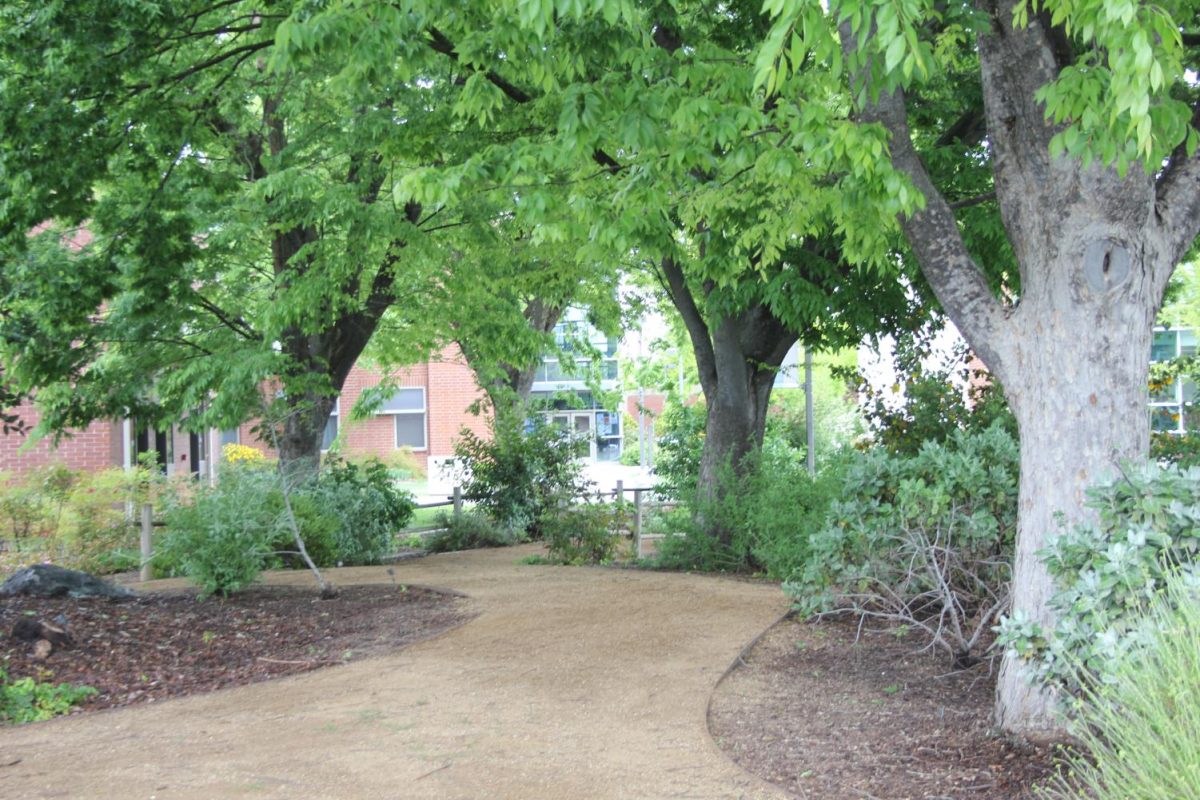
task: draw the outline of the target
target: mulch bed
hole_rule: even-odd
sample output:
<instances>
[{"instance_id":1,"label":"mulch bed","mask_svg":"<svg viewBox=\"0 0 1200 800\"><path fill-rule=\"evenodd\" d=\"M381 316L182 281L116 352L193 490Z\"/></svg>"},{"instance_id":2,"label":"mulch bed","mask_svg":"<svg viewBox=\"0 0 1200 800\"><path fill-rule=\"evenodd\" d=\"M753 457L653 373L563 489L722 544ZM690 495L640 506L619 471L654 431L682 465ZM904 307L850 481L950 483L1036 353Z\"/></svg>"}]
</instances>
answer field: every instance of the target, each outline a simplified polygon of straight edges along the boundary
<instances>
[{"instance_id":1,"label":"mulch bed","mask_svg":"<svg viewBox=\"0 0 1200 800\"><path fill-rule=\"evenodd\" d=\"M1055 748L1018 742L998 736L990 723L995 681L986 664L964 671L952 671L945 654L915 652L921 643L886 632L865 632L856 644L856 625L838 621L813 624L787 619L766 634L716 692L710 712L709 726L718 744L741 766L800 797L826 800L1012 800L1033 797L1032 787L1054 774Z\"/></svg>"},{"instance_id":2,"label":"mulch bed","mask_svg":"<svg viewBox=\"0 0 1200 800\"><path fill-rule=\"evenodd\" d=\"M314 587L258 586L225 599L215 597L199 600L192 591L146 593L128 601L22 598L0 598L0 663L13 679L30 676L43 680L93 686L99 693L79 707L81 712L148 702L276 678L392 651L455 626L472 617L468 601L451 594L408 585L342 586L336 599L320 600ZM56 623L68 630L75 645L54 651L44 660L36 659L31 645L8 636L20 618Z\"/></svg>"}]
</instances>

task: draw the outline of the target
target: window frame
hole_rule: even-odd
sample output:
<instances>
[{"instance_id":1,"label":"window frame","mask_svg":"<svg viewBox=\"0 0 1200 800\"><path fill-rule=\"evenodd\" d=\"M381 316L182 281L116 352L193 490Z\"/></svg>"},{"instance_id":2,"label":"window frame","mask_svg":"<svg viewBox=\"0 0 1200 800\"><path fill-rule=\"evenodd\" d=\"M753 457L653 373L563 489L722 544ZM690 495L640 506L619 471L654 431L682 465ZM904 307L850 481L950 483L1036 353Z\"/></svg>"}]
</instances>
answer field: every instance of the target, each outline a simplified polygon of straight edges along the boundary
<instances>
[{"instance_id":1,"label":"window frame","mask_svg":"<svg viewBox=\"0 0 1200 800\"><path fill-rule=\"evenodd\" d=\"M421 409L412 409L382 410L378 412L378 416L392 417L393 448L397 449L408 448L413 452L427 452L429 448L428 397L427 386L397 386L393 395L406 391L419 391L421 395ZM418 447L408 444L402 444L399 440L399 431L397 427L397 418L419 416L421 417L421 426L423 442L422 446Z\"/></svg>"}]
</instances>

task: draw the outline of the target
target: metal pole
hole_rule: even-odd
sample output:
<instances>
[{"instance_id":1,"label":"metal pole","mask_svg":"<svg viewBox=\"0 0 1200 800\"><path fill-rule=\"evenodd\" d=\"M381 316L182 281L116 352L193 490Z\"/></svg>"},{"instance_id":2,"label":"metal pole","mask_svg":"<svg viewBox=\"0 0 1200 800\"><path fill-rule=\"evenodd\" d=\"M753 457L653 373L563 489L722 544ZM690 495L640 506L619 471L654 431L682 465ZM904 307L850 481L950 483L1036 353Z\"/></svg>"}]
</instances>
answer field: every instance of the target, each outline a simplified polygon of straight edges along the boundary
<instances>
[{"instance_id":1,"label":"metal pole","mask_svg":"<svg viewBox=\"0 0 1200 800\"><path fill-rule=\"evenodd\" d=\"M619 504L623 502L624 496L623 480L617 480L616 482L614 496L615 494L615 502Z\"/></svg>"},{"instance_id":2,"label":"metal pole","mask_svg":"<svg viewBox=\"0 0 1200 800\"><path fill-rule=\"evenodd\" d=\"M455 485L453 488L453 515L456 520L461 516L462 510L462 490L460 485Z\"/></svg>"},{"instance_id":3,"label":"metal pole","mask_svg":"<svg viewBox=\"0 0 1200 800\"><path fill-rule=\"evenodd\" d=\"M815 475L815 442L812 371L813 367L812 354L810 349L805 347L805 380L804 385L805 397L807 468L810 475Z\"/></svg>"}]
</instances>

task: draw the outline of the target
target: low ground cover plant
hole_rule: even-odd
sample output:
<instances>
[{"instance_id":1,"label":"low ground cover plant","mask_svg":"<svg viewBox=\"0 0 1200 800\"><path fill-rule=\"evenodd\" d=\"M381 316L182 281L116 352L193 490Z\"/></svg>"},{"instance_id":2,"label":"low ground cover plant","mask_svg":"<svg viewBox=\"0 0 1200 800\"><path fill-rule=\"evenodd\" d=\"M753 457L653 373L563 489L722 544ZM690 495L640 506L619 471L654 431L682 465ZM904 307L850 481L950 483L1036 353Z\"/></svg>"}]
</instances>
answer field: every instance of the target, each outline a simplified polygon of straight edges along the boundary
<instances>
[{"instance_id":1,"label":"low ground cover plant","mask_svg":"<svg viewBox=\"0 0 1200 800\"><path fill-rule=\"evenodd\" d=\"M68 713L73 706L96 694L96 689L86 686L76 686L64 683L53 684L28 677L12 680L5 669L0 666L0 723L18 724L49 719L54 716Z\"/></svg>"},{"instance_id":2,"label":"low ground cover plant","mask_svg":"<svg viewBox=\"0 0 1200 800\"><path fill-rule=\"evenodd\" d=\"M457 514L440 513L437 517L438 530L424 540L423 546L428 552L437 553L489 547L511 546L524 540L521 536L509 529L500 527L487 516L472 512L464 512Z\"/></svg>"}]
</instances>

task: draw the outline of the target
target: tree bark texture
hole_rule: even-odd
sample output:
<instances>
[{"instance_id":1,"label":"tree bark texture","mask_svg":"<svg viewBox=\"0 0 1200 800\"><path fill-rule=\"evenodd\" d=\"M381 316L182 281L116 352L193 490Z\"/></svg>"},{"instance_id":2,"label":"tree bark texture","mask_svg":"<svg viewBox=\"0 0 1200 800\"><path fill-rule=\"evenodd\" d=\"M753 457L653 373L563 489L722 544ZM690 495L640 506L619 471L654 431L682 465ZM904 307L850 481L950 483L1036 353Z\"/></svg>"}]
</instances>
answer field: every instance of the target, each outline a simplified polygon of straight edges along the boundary
<instances>
[{"instance_id":1,"label":"tree bark texture","mask_svg":"<svg viewBox=\"0 0 1200 800\"><path fill-rule=\"evenodd\" d=\"M776 375L788 351L798 338L763 305L755 304L739 313L708 320L701 312L678 263L669 258L662 261L661 270L673 302L683 318L695 351L701 385L706 401L706 431L697 486L700 509L721 502L730 486L728 480L743 473L748 456L761 450L770 396ZM725 544L731 543L733 532L711 517L701 520L710 535Z\"/></svg>"},{"instance_id":2,"label":"tree bark texture","mask_svg":"<svg viewBox=\"0 0 1200 800\"><path fill-rule=\"evenodd\" d=\"M1062 525L1077 525L1089 516L1083 505L1085 489L1126 459L1145 457L1149 447L1147 385L1151 330L1169 276L1200 228L1196 208L1199 185L1197 160L1179 155L1156 177L1134 166L1123 179L1112 169L1049 156L1049 142L1055 133L1034 93L1070 62L1063 35L1036 16L1024 30L1012 28L1012 0L981 3L993 22L991 32L978 38L985 108L997 202L1019 265L1021 289L1016 303L997 299L963 244L952 209L932 183L912 144L902 93L885 94L867 108L865 118L884 124L892 132L892 159L926 197L926 208L900 222L938 299L970 344L1001 381L1018 421L1021 449L1018 528L1011 607L1048 627L1054 623L1047 602L1054 590L1053 581L1036 554ZM1010 652L1003 659L996 695L995 720L1005 731L1037 738L1057 733L1061 724L1049 693L1035 685L1024 662ZM853 37L843 28L843 44L854 47Z\"/></svg>"}]
</instances>

